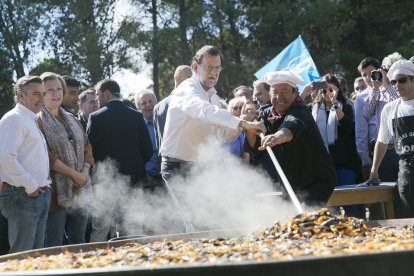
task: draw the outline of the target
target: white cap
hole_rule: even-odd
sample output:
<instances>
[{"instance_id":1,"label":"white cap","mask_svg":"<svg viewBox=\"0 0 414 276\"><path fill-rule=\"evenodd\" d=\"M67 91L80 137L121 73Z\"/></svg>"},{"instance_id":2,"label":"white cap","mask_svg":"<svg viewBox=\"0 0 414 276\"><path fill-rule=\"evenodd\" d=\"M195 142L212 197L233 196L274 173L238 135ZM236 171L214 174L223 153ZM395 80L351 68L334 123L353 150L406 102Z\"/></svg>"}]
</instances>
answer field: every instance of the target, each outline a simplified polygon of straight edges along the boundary
<instances>
[{"instance_id":1,"label":"white cap","mask_svg":"<svg viewBox=\"0 0 414 276\"><path fill-rule=\"evenodd\" d=\"M395 76L399 74L411 76L414 76L414 63L410 61L406 60L398 60L400 61L396 61L390 68L387 74L387 76L390 80L395 79Z\"/></svg>"},{"instance_id":2,"label":"white cap","mask_svg":"<svg viewBox=\"0 0 414 276\"><path fill-rule=\"evenodd\" d=\"M299 84L304 84L304 82L302 78L296 74L292 72L288 71L278 71L274 72L270 72L266 73L263 80L269 85L271 86L276 84L283 83L289 84L290 86L295 87Z\"/></svg>"}]
</instances>

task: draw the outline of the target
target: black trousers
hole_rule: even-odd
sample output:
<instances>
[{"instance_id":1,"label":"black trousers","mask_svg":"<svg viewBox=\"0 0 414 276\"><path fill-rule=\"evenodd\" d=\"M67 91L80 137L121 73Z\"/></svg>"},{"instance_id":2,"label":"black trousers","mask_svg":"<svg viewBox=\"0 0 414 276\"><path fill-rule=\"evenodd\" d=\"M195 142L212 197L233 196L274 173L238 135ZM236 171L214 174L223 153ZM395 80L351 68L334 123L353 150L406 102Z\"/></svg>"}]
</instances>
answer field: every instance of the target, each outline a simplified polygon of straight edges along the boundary
<instances>
[{"instance_id":1,"label":"black trousers","mask_svg":"<svg viewBox=\"0 0 414 276\"><path fill-rule=\"evenodd\" d=\"M8 223L5 217L0 214L0 255L8 254L10 249L9 245L8 236Z\"/></svg>"},{"instance_id":2,"label":"black trousers","mask_svg":"<svg viewBox=\"0 0 414 276\"><path fill-rule=\"evenodd\" d=\"M396 218L414 218L414 161L414 157L407 159L401 159L399 163L399 171L398 180L395 193L394 205L395 207L395 214Z\"/></svg>"}]
</instances>

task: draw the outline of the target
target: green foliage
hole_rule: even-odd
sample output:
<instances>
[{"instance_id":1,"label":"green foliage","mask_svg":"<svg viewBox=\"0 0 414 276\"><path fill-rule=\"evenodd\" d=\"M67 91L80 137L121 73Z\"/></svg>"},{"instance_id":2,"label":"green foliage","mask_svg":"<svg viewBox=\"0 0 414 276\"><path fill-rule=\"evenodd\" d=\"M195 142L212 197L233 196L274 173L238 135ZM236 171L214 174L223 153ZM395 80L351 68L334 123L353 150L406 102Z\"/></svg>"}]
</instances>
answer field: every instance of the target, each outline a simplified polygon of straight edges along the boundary
<instances>
[{"instance_id":1,"label":"green foliage","mask_svg":"<svg viewBox=\"0 0 414 276\"><path fill-rule=\"evenodd\" d=\"M45 40L45 43L52 47L54 55L59 62L66 64L73 68L73 74L91 84L93 84L102 79L110 76L120 68L131 68L132 66L129 61L128 46L124 41L122 36L127 34L122 22L119 26L115 24L115 8L116 0L99 1L95 0L74 0L70 1L48 0L47 2L49 10L48 14L48 25L54 27L49 30Z\"/></svg>"},{"instance_id":2,"label":"green foliage","mask_svg":"<svg viewBox=\"0 0 414 276\"><path fill-rule=\"evenodd\" d=\"M25 68L33 67L31 72L36 73L48 70L55 70L59 73L68 72L91 84L111 75L123 67L139 72L142 68L136 56L143 57L145 62L153 66L152 75L155 93L162 98L168 95L173 89L173 74L176 67L182 64L191 64L192 57L199 48L207 44L217 45L224 54L223 70L217 88L221 97L230 99L232 89L241 84L251 86L255 72L273 58L300 34L304 39L321 75L330 72L340 72L351 82L358 74L356 68L361 59L367 56L373 56L380 59L398 50L406 59L414 55L414 8L409 0L401 0L392 2L381 0L293 0L289 1L273 0L123 0L132 5L129 16L120 20L115 17L115 7L121 0L32 0L3 0L0 9L0 48L2 55L1 77L11 86L13 76L24 75ZM50 51L50 58L40 62L30 59L34 51L40 47Z\"/></svg>"},{"instance_id":3,"label":"green foliage","mask_svg":"<svg viewBox=\"0 0 414 276\"><path fill-rule=\"evenodd\" d=\"M33 54L33 47L38 39L40 26L41 26L40 19L42 15L44 6L40 3L22 0L2 0L0 7L0 45L3 57L7 60L7 64L11 66L9 69L18 77L24 76L25 72L24 68L29 59L30 55Z\"/></svg>"},{"instance_id":4,"label":"green foliage","mask_svg":"<svg viewBox=\"0 0 414 276\"><path fill-rule=\"evenodd\" d=\"M0 7L0 118L13 107L14 103L13 80L13 76L20 77L25 75L25 65L33 52L32 46L36 44L37 34L36 30L40 27L39 19L42 13L41 12L42 4L32 2L23 0L2 0Z\"/></svg>"},{"instance_id":5,"label":"green foliage","mask_svg":"<svg viewBox=\"0 0 414 276\"><path fill-rule=\"evenodd\" d=\"M0 49L0 105L0 118L8 111L13 108L13 94L14 96L13 90L12 70L9 61L6 57L4 50Z\"/></svg>"},{"instance_id":6,"label":"green foliage","mask_svg":"<svg viewBox=\"0 0 414 276\"><path fill-rule=\"evenodd\" d=\"M56 59L45 59L33 68L30 70L29 75L40 75L44 72L53 72L62 75L72 75L72 69L70 65L64 64L60 62Z\"/></svg>"}]
</instances>

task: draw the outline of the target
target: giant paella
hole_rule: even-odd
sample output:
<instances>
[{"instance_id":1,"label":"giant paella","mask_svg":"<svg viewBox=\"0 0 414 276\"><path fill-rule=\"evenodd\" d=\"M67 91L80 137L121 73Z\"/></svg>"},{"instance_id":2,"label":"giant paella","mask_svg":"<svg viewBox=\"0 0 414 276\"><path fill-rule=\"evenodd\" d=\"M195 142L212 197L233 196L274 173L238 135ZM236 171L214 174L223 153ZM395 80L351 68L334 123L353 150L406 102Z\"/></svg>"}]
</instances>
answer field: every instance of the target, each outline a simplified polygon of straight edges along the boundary
<instances>
[{"instance_id":1,"label":"giant paella","mask_svg":"<svg viewBox=\"0 0 414 276\"><path fill-rule=\"evenodd\" d=\"M155 269L159 267L229 264L242 264L246 262L275 262L289 260L302 259L308 257L322 257L343 256L389 252L414 251L414 229L412 225L408 225L400 227L370 227L363 221L359 219L337 215L332 215L328 209L322 209L315 212L304 213L291 218L283 224L276 222L272 225L248 235L237 237L228 237L181 239L171 240L165 239L146 243L139 240L126 241L123 245L107 243L104 247L96 248L92 250L78 250L79 252L63 248L60 254L38 254L21 255L17 258L7 256L0 259L0 272L54 270L134 267L146 269Z\"/></svg>"}]
</instances>

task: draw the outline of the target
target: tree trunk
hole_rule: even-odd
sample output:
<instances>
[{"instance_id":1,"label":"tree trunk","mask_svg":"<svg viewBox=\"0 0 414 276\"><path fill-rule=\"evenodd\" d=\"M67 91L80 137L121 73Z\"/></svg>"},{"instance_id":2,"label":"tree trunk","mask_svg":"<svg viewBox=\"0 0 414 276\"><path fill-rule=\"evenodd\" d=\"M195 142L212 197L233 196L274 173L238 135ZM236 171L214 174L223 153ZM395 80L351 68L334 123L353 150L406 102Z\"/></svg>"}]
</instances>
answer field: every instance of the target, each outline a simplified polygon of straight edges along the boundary
<instances>
[{"instance_id":1,"label":"tree trunk","mask_svg":"<svg viewBox=\"0 0 414 276\"><path fill-rule=\"evenodd\" d=\"M185 0L180 0L179 3L179 24L180 38L180 42L182 53L182 64L189 64L190 62L188 45L187 40L187 21L186 16L187 8L185 4Z\"/></svg>"},{"instance_id":2,"label":"tree trunk","mask_svg":"<svg viewBox=\"0 0 414 276\"><path fill-rule=\"evenodd\" d=\"M234 4L231 0L227 0L225 4L226 10L226 12L228 16L228 22L230 26L230 33L232 37L233 45L233 57L236 64L241 65L241 57L240 42L240 38L239 40L240 35L237 29L236 25L236 21L237 19L235 15L236 12L234 8L235 2Z\"/></svg>"},{"instance_id":3,"label":"tree trunk","mask_svg":"<svg viewBox=\"0 0 414 276\"><path fill-rule=\"evenodd\" d=\"M153 74L154 92L158 100L160 98L159 89L159 47L158 36L157 15L157 2L156 0L152 0L152 5L151 12L152 16L153 32L152 44L153 44L152 50L153 68Z\"/></svg>"},{"instance_id":4,"label":"tree trunk","mask_svg":"<svg viewBox=\"0 0 414 276\"><path fill-rule=\"evenodd\" d=\"M17 77L18 78L25 76L24 67L25 58L19 47L21 43L23 47L23 51L26 51L25 44L27 43L28 39L23 40L19 37L18 30L16 30L18 22L14 22L15 18L13 14L15 10L11 1L7 1L7 2L3 4L8 5L2 12L0 20L0 29L2 33L4 45L7 52L9 56L13 63L13 67ZM8 27L11 25L11 28Z\"/></svg>"},{"instance_id":5,"label":"tree trunk","mask_svg":"<svg viewBox=\"0 0 414 276\"><path fill-rule=\"evenodd\" d=\"M80 11L77 13L80 15L84 15L84 17L79 19L84 24L87 37L87 44L85 48L86 54L86 70L90 73L90 77L89 81L93 84L97 83L104 78L104 70L102 65L103 61L101 57L105 55L102 52L102 46L99 41L100 35L97 30L98 28L95 17L94 12L95 7L93 1L84 1L80 7L86 9L87 9L87 13Z\"/></svg>"}]
</instances>

